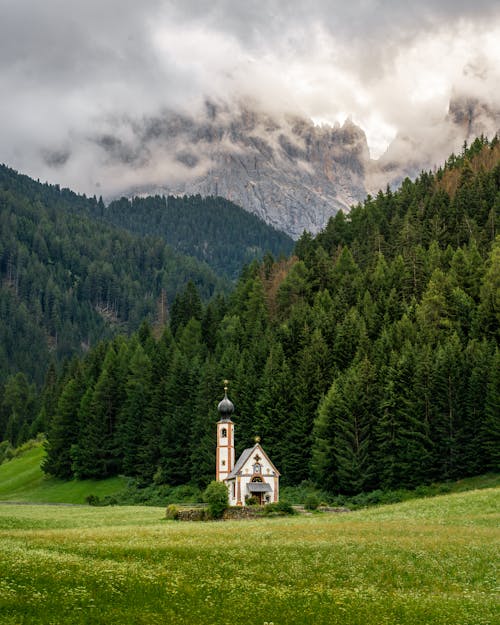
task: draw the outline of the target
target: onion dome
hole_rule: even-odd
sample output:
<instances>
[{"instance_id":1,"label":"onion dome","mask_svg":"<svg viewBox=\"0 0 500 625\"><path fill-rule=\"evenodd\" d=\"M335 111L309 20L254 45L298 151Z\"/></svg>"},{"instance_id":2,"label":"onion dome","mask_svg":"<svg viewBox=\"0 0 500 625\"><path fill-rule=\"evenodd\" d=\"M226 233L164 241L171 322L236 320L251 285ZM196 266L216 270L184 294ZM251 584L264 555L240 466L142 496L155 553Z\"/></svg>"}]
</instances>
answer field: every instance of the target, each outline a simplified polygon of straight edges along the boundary
<instances>
[{"instance_id":1,"label":"onion dome","mask_svg":"<svg viewBox=\"0 0 500 625\"><path fill-rule=\"evenodd\" d=\"M227 392L227 381L225 381L225 388L224 386L225 395L223 399L219 402L218 407L218 411L220 415L222 420L229 420L234 411L234 406L232 402L228 399Z\"/></svg>"}]
</instances>

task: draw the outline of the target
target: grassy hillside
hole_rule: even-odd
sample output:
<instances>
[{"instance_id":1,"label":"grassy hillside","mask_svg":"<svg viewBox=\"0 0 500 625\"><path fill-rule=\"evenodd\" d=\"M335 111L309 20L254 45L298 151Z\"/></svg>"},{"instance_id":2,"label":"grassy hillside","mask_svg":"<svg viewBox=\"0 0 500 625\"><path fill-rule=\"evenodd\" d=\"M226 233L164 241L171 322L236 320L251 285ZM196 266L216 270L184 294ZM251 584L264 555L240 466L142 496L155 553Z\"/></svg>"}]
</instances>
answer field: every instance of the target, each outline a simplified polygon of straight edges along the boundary
<instances>
[{"instance_id":1,"label":"grassy hillside","mask_svg":"<svg viewBox=\"0 0 500 625\"><path fill-rule=\"evenodd\" d=\"M498 615L497 579L495 572L498 560L500 489L486 489L339 515L317 515L243 522L183 523L163 520L163 508L70 508L50 506L0 506L0 537L3 563L0 584L0 620L4 625L65 623L148 624L156 622L196 625L237 623L243 625L270 623L287 625L340 623L344 625L394 623L401 625L448 625L492 624Z\"/></svg>"},{"instance_id":2,"label":"grassy hillside","mask_svg":"<svg viewBox=\"0 0 500 625\"><path fill-rule=\"evenodd\" d=\"M0 465L0 501L13 501L59 503L59 502L83 504L87 495L94 494L100 497L111 495L124 487L126 479L117 477L106 480L100 480L64 481L46 476L39 467L44 455L43 446L39 444L18 457Z\"/></svg>"},{"instance_id":3,"label":"grassy hillside","mask_svg":"<svg viewBox=\"0 0 500 625\"><path fill-rule=\"evenodd\" d=\"M145 504L152 505L174 503L190 503L196 501L202 492L193 486L169 487L165 485L161 487L136 488L128 484L128 478L118 477L101 480L76 480L66 481L50 477L41 471L40 464L44 456L43 443L31 441L15 451L18 455L4 464L0 464L0 501L11 501L31 503L85 503L87 495L95 495L101 499L111 495L118 504ZM404 490L382 492L378 491L349 498L345 497L335 497L306 485L295 487L282 487L280 496L293 504L303 504L308 495L314 494L319 501L326 501L337 506L344 505L352 509L386 503L391 503L425 496L429 497L444 493L456 493L478 489L500 487L500 474L487 474L444 484L437 484L412 491ZM23 451L24 447L28 447L27 451Z\"/></svg>"}]
</instances>

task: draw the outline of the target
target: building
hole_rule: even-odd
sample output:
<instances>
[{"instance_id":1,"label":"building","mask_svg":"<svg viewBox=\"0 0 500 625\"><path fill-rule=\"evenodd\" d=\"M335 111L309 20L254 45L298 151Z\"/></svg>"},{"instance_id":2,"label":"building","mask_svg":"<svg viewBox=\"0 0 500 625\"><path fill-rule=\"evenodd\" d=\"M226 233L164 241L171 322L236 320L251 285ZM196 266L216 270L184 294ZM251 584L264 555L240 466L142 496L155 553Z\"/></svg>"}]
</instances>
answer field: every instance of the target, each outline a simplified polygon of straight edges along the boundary
<instances>
[{"instance_id":1,"label":"building","mask_svg":"<svg viewBox=\"0 0 500 625\"><path fill-rule=\"evenodd\" d=\"M234 411L234 406L227 396L227 382L226 380L225 395L218 407L220 418L217 425L216 472L216 480L227 483L229 498L229 506L244 506L248 498L254 496L260 505L279 501L279 480L280 474L267 455L257 440L254 446L244 450L238 460L235 463L234 433L235 425L231 418Z\"/></svg>"}]
</instances>

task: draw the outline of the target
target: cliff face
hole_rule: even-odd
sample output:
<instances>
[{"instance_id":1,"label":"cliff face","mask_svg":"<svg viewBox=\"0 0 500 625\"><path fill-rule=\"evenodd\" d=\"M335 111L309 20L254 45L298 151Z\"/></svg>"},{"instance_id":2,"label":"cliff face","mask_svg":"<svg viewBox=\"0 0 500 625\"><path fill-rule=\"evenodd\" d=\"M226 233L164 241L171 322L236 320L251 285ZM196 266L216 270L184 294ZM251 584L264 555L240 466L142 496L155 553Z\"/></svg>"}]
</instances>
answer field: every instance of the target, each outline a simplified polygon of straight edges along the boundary
<instances>
[{"instance_id":1,"label":"cliff face","mask_svg":"<svg viewBox=\"0 0 500 625\"><path fill-rule=\"evenodd\" d=\"M234 109L208 104L203 115L196 118L171 113L139 123L130 123L128 131L120 136L102 136L94 139L106 154L107 165L136 172L139 183L122 184L120 192L127 195L182 194L218 195L229 199L297 239L304 230L317 233L339 209L346 210L370 193L375 194L388 184L395 188L407 176L411 178L444 162L451 152L459 152L465 140L469 142L482 132L491 138L500 127L500 113L475 100L453 97L446 116L414 128L407 134L399 134L378 161L370 160L366 137L363 131L348 119L342 126L316 126L309 120L295 116L265 114L243 108Z\"/></svg>"},{"instance_id":2,"label":"cliff face","mask_svg":"<svg viewBox=\"0 0 500 625\"><path fill-rule=\"evenodd\" d=\"M373 194L388 184L393 187L397 187L405 177L414 178L423 170L429 170L441 165L452 154L461 152L465 140L469 145L477 136L484 135L491 138L500 131L500 110L476 98L454 94L450 101L447 114L441 118L427 120L422 126L414 128L407 134L399 133L379 159L370 163L366 169L365 185L368 191Z\"/></svg>"},{"instance_id":3,"label":"cliff face","mask_svg":"<svg viewBox=\"0 0 500 625\"><path fill-rule=\"evenodd\" d=\"M122 145L115 146L108 138L105 148L119 160L131 162L151 158L153 154L168 154L173 164L166 173L164 182L154 187L129 189L129 194L186 194L219 195L227 198L256 214L272 225L296 238L306 229L315 233L324 226L330 217L340 209L347 209L366 195L364 183L366 165L370 159L364 132L350 121L341 126L331 127L318 127L304 119L288 116L279 118L244 110L234 113L207 106L207 114L202 122L176 115L149 121L135 131L142 146L142 154L132 154Z\"/></svg>"}]
</instances>

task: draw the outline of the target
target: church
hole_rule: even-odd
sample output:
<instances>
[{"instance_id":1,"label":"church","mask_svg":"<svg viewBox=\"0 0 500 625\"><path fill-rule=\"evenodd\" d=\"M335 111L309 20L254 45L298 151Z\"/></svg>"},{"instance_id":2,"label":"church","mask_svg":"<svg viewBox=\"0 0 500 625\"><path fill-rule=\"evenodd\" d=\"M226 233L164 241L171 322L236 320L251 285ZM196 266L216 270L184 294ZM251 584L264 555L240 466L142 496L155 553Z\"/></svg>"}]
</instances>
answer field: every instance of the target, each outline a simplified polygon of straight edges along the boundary
<instances>
[{"instance_id":1,"label":"church","mask_svg":"<svg viewBox=\"0 0 500 625\"><path fill-rule=\"evenodd\" d=\"M245 449L235 463L234 433L235 425L231 418L234 411L234 405L227 397L227 380L224 389L225 395L218 407L220 418L217 424L216 474L217 481L225 482L228 488L229 506L245 506L248 498L254 497L260 505L279 501L279 480L280 474L258 442L252 447Z\"/></svg>"}]
</instances>

